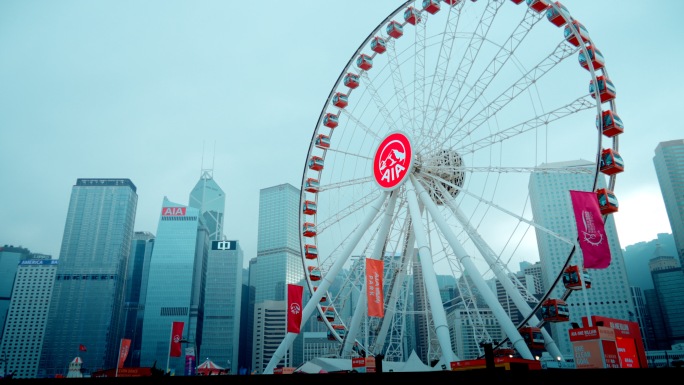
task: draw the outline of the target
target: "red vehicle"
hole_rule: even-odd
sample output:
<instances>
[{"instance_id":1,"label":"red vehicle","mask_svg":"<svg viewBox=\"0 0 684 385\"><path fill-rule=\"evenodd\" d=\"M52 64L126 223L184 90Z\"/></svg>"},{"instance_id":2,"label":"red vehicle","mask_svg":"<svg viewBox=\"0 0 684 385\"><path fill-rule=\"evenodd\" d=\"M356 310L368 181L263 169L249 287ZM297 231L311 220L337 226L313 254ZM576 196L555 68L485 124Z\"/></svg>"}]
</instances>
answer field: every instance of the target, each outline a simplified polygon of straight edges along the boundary
<instances>
[{"instance_id":1,"label":"red vehicle","mask_svg":"<svg viewBox=\"0 0 684 385\"><path fill-rule=\"evenodd\" d=\"M597 77L598 88L596 87L593 80L590 81L589 90L592 97L596 99L596 89L598 89L598 93L600 98L601 103L603 103L615 99L616 95L616 91L614 86L612 82L606 77L602 75Z\"/></svg>"},{"instance_id":2,"label":"red vehicle","mask_svg":"<svg viewBox=\"0 0 684 385\"><path fill-rule=\"evenodd\" d=\"M438 12L440 9L440 5L438 0L423 0L422 5L424 10L430 13L430 14L434 14Z\"/></svg>"},{"instance_id":3,"label":"red vehicle","mask_svg":"<svg viewBox=\"0 0 684 385\"><path fill-rule=\"evenodd\" d=\"M303 236L311 238L312 237L316 236L316 228L314 223L306 222L305 222L302 227L303 227Z\"/></svg>"},{"instance_id":4,"label":"red vehicle","mask_svg":"<svg viewBox=\"0 0 684 385\"><path fill-rule=\"evenodd\" d=\"M368 70L372 68L373 63L372 59L369 55L363 54L362 54L357 58L356 63L356 65L363 70Z\"/></svg>"},{"instance_id":5,"label":"red vehicle","mask_svg":"<svg viewBox=\"0 0 684 385\"><path fill-rule=\"evenodd\" d=\"M575 35L571 27L574 26L578 31L580 39L584 42L591 42L589 37L588 32L584 26L579 21L574 20L570 23L566 24L564 31L564 36L567 42L577 47L579 46L579 39Z\"/></svg>"},{"instance_id":6,"label":"red vehicle","mask_svg":"<svg viewBox=\"0 0 684 385\"><path fill-rule=\"evenodd\" d=\"M308 215L312 215L316 214L317 208L316 203L312 201L307 200L304 202L303 209L303 213Z\"/></svg>"},{"instance_id":7,"label":"red vehicle","mask_svg":"<svg viewBox=\"0 0 684 385\"><path fill-rule=\"evenodd\" d=\"M316 139L315 142L316 147L323 149L326 149L330 147L330 137L326 135L322 134L319 134Z\"/></svg>"},{"instance_id":8,"label":"red vehicle","mask_svg":"<svg viewBox=\"0 0 684 385\"><path fill-rule=\"evenodd\" d=\"M305 183L305 191L313 193L315 193L319 192L320 188L320 184L318 180L319 179L312 178L308 178Z\"/></svg>"},{"instance_id":9,"label":"red vehicle","mask_svg":"<svg viewBox=\"0 0 684 385\"><path fill-rule=\"evenodd\" d=\"M341 108L345 108L348 104L348 95L338 92L334 95L334 96L332 100L332 104L337 107Z\"/></svg>"},{"instance_id":10,"label":"red vehicle","mask_svg":"<svg viewBox=\"0 0 684 385\"><path fill-rule=\"evenodd\" d=\"M600 171L607 175L612 175L624 171L624 162L618 152L610 148L602 150L600 165Z\"/></svg>"},{"instance_id":11,"label":"red vehicle","mask_svg":"<svg viewBox=\"0 0 684 385\"><path fill-rule=\"evenodd\" d=\"M543 12L544 11L551 6L550 5L546 0L526 0L528 6L532 9L539 13Z\"/></svg>"},{"instance_id":12,"label":"red vehicle","mask_svg":"<svg viewBox=\"0 0 684 385\"><path fill-rule=\"evenodd\" d=\"M420 12L418 11L413 7L408 7L404 12L404 20L409 23L413 25L415 25L421 21Z\"/></svg>"},{"instance_id":13,"label":"red vehicle","mask_svg":"<svg viewBox=\"0 0 684 385\"><path fill-rule=\"evenodd\" d=\"M374 37L372 41L371 42L371 50L380 54L385 52L386 50L386 43L384 39L380 37Z\"/></svg>"},{"instance_id":14,"label":"red vehicle","mask_svg":"<svg viewBox=\"0 0 684 385\"><path fill-rule=\"evenodd\" d=\"M309 168L313 170L318 171L322 170L324 166L324 161L321 157L317 156L313 156L309 159L308 166Z\"/></svg>"},{"instance_id":15,"label":"red vehicle","mask_svg":"<svg viewBox=\"0 0 684 385\"><path fill-rule=\"evenodd\" d=\"M387 25L386 30L387 34L392 37L397 38L401 37L403 34L403 26L399 23L395 21L392 21Z\"/></svg>"},{"instance_id":16,"label":"red vehicle","mask_svg":"<svg viewBox=\"0 0 684 385\"><path fill-rule=\"evenodd\" d=\"M600 210L602 215L611 214L618 211L618 202L616 197L613 192L607 189L603 188L604 189L598 189L596 192L599 203Z\"/></svg>"},{"instance_id":17,"label":"red vehicle","mask_svg":"<svg viewBox=\"0 0 684 385\"><path fill-rule=\"evenodd\" d=\"M547 9L546 14L547 18L550 22L558 27L560 27L566 24L568 19L569 12L566 7L559 2L555 2L556 7L551 6Z\"/></svg>"},{"instance_id":18,"label":"red vehicle","mask_svg":"<svg viewBox=\"0 0 684 385\"><path fill-rule=\"evenodd\" d=\"M561 299L548 299L542 303L541 310L542 317L544 321L551 322L564 322L569 320L569 309L567 303Z\"/></svg>"},{"instance_id":19,"label":"red vehicle","mask_svg":"<svg viewBox=\"0 0 684 385\"><path fill-rule=\"evenodd\" d=\"M525 326L518 329L525 342L530 349L530 350L537 351L543 350L545 348L544 343L544 338L540 328L534 327Z\"/></svg>"},{"instance_id":20,"label":"red vehicle","mask_svg":"<svg viewBox=\"0 0 684 385\"><path fill-rule=\"evenodd\" d=\"M309 244L305 244L305 258L311 260L313 260L317 258L318 254L317 246Z\"/></svg>"},{"instance_id":21,"label":"red vehicle","mask_svg":"<svg viewBox=\"0 0 684 385\"><path fill-rule=\"evenodd\" d=\"M597 70L603 68L605 64L605 60L601 52L592 45L586 46L589 59L588 61L586 56L583 51L580 51L578 58L580 64L584 69L589 70L588 62L591 61L594 70Z\"/></svg>"},{"instance_id":22,"label":"red vehicle","mask_svg":"<svg viewBox=\"0 0 684 385\"><path fill-rule=\"evenodd\" d=\"M570 265L564 270L562 278L565 288L573 290L578 290L582 288L582 284L581 281L584 280L585 286L587 289L591 288L591 282L590 277L587 271L583 270L580 279L579 268L577 265Z\"/></svg>"},{"instance_id":23,"label":"red vehicle","mask_svg":"<svg viewBox=\"0 0 684 385\"><path fill-rule=\"evenodd\" d=\"M344 78L344 85L352 89L357 88L359 85L359 75L358 75L351 73L347 73Z\"/></svg>"},{"instance_id":24,"label":"red vehicle","mask_svg":"<svg viewBox=\"0 0 684 385\"><path fill-rule=\"evenodd\" d=\"M620 117L614 111L610 110L606 110L602 112L601 119L597 118L596 122L597 124L597 128L600 127L604 136L611 137L620 134L624 131L624 125Z\"/></svg>"}]
</instances>

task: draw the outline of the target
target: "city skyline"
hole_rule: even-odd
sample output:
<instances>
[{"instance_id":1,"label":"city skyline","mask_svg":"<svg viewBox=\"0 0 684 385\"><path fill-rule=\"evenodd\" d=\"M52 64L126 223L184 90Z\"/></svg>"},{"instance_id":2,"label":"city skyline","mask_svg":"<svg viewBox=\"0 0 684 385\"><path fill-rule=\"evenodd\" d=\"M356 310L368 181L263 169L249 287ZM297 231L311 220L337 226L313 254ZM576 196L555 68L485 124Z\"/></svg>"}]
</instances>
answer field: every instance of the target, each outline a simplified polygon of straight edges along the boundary
<instances>
[{"instance_id":1,"label":"city skyline","mask_svg":"<svg viewBox=\"0 0 684 385\"><path fill-rule=\"evenodd\" d=\"M312 132L322 105L341 70L371 30L403 2L369 4L359 0L342 4L309 3L306 8L283 4L266 4L245 17L236 18L230 4L214 3L193 4L125 3L43 2L41 7L12 1L0 3L0 42L11 61L0 62L1 142L6 144L0 154L0 173L8 182L0 196L5 204L0 214L0 242L59 257L59 247L63 235L70 189L77 178L127 178L137 185L139 196L135 230L157 233L156 222L165 195L174 202L184 201L203 169L213 169L215 180L226 190L225 235L242 243L246 265L256 254L258 195L261 188L287 183L299 188ZM584 23L606 58L607 68L616 84L618 110L626 126L619 149L626 163L625 172L618 177L615 190L621 210L613 214L622 247L656 238L658 233L671 233L652 161L657 143L681 138L678 127L671 124L650 128L653 114L670 110L684 81L677 69L684 60L682 52L665 49L681 36L675 16L684 6L680 2L666 1L658 8L644 3L569 1L564 2L574 17ZM640 57L661 57L666 52L666 60L642 62ZM352 23L337 23L334 15L345 15ZM520 12L512 2L505 1L509 12ZM645 70L659 74L658 78L643 76Z\"/></svg>"}]
</instances>

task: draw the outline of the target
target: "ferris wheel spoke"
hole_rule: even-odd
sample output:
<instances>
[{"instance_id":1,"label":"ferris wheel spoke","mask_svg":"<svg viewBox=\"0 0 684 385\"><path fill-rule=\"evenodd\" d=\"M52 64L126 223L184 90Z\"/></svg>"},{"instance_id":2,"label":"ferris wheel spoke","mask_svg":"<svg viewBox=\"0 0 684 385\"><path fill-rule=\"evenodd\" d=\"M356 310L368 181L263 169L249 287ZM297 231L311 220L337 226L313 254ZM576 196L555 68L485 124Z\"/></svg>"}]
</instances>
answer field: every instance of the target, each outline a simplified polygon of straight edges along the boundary
<instances>
[{"instance_id":1,"label":"ferris wheel spoke","mask_svg":"<svg viewBox=\"0 0 684 385\"><path fill-rule=\"evenodd\" d=\"M559 120L572 115L578 112L595 108L595 101L591 100L589 96L581 96L574 101L566 105L523 122L511 127L506 128L482 138L462 145L457 151L463 155L468 154L507 140L530 131L543 127L549 123Z\"/></svg>"},{"instance_id":2,"label":"ferris wheel spoke","mask_svg":"<svg viewBox=\"0 0 684 385\"><path fill-rule=\"evenodd\" d=\"M318 222L317 229L319 234L323 233L330 227L338 222L342 221L350 215L363 208L367 207L375 201L380 194L379 190L363 196L359 199L352 202L348 205L332 213L327 215L329 216Z\"/></svg>"},{"instance_id":3,"label":"ferris wheel spoke","mask_svg":"<svg viewBox=\"0 0 684 385\"><path fill-rule=\"evenodd\" d=\"M451 139L455 142L458 143L470 135L505 106L519 95L537 82L559 63L577 52L577 48L569 45L562 40L551 54L522 76L513 84L486 106L470 120L461 125L459 121L452 124L459 124L462 127L458 130L452 125L448 127L453 130L452 134L447 135L447 139Z\"/></svg>"},{"instance_id":4,"label":"ferris wheel spoke","mask_svg":"<svg viewBox=\"0 0 684 385\"><path fill-rule=\"evenodd\" d=\"M359 178L350 180L346 180L334 183L326 184L321 184L319 188L319 192L329 192L335 190L344 189L353 186L361 185L365 185L369 184L373 182L372 177L368 176L368 177Z\"/></svg>"}]
</instances>

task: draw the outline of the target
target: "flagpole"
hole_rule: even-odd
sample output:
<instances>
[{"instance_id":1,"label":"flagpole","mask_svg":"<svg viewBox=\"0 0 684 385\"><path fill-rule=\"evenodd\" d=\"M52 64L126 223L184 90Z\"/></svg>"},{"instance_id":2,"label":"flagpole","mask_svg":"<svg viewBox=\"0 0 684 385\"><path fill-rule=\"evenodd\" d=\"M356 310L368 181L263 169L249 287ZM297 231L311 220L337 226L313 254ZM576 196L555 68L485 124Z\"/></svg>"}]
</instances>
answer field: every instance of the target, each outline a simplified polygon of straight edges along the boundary
<instances>
[{"instance_id":1,"label":"flagpole","mask_svg":"<svg viewBox=\"0 0 684 385\"><path fill-rule=\"evenodd\" d=\"M170 333L169 342L169 346L167 358L166 372L168 375L169 371L170 357L172 343L173 335L173 324L172 322Z\"/></svg>"},{"instance_id":2,"label":"flagpole","mask_svg":"<svg viewBox=\"0 0 684 385\"><path fill-rule=\"evenodd\" d=\"M118 353L116 366L115 377L118 377L119 361L120 361L121 353L121 347L122 341L120 341L119 351Z\"/></svg>"}]
</instances>

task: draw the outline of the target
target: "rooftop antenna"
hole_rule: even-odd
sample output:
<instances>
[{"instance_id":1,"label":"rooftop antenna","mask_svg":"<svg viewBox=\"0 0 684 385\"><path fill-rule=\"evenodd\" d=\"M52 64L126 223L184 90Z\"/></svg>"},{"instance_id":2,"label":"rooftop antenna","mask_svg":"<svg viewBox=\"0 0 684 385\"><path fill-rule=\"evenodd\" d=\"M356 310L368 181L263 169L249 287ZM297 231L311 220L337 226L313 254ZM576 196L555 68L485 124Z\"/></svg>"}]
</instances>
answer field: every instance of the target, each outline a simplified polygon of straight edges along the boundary
<instances>
[{"instance_id":1,"label":"rooftop antenna","mask_svg":"<svg viewBox=\"0 0 684 385\"><path fill-rule=\"evenodd\" d=\"M204 179L213 179L213 165L214 161L212 158L212 168L208 169L204 169L204 159L205 143L203 140L203 145L201 170L201 178ZM215 156L215 143L214 145L214 158Z\"/></svg>"}]
</instances>

